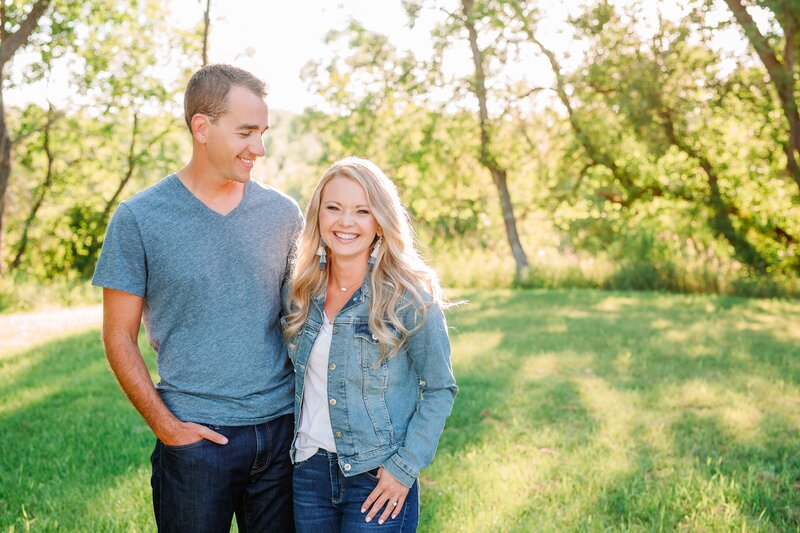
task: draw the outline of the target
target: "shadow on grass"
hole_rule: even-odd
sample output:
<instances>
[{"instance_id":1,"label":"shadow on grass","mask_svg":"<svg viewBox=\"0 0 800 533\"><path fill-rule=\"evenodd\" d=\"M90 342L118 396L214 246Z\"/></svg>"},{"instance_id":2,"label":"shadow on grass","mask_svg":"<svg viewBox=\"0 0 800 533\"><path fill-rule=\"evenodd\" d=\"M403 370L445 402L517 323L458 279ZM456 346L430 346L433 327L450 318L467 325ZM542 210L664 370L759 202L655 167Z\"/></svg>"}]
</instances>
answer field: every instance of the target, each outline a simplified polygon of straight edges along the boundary
<instances>
[{"instance_id":1,"label":"shadow on grass","mask_svg":"<svg viewBox=\"0 0 800 533\"><path fill-rule=\"evenodd\" d=\"M754 441L742 442L724 426L718 417L684 413L670 428L676 457L665 458L663 453L632 435L631 452L634 457L631 467L624 472L607 480L592 510L595 525L599 529L612 529L652 531L792 531L800 530L800 492L797 487L800 476L800 440L797 430L779 419L766 420L762 425L762 435Z\"/></svg>"},{"instance_id":2,"label":"shadow on grass","mask_svg":"<svg viewBox=\"0 0 800 533\"><path fill-rule=\"evenodd\" d=\"M736 298L717 298L635 293L631 295L588 291L520 291L486 295L474 292L459 295L475 302L450 314L454 346L468 352L484 338L494 338L481 357L452 353L460 392L440 445L441 453L458 458L436 472L441 483L466 477L458 471L472 467L476 480L483 474L462 460L509 440L541 447L530 435L555 435L562 468L588 465L567 455L573 450L586 454L603 423L589 406L578 385L586 378L596 377L609 387L646 404L663 402L662 388L698 380L716 383L728 390L754 376L800 384L800 345L777 324L766 321L772 311L761 309L759 303ZM710 487L723 481L712 472L673 464L681 449L657 450L635 434L640 415L637 411L621 445L629 456L629 465L623 472L597 481L602 486L593 513L602 526L668 530L682 526L699 499L712 497L714 489L730 495L728 487ZM730 471L725 481L740 484L740 505L710 510L698 523L714 528L713 513L721 512L720 527L742 522L797 528L798 490L787 474L781 494L747 474L747 459L754 457L765 467L799 471L797 461L787 464L788 453L800 458L800 441L791 438L798 432L788 424L770 426L773 439L740 448L740 464ZM423 493L422 524L432 530L452 526L450 509L458 504L459 490L432 490ZM538 520L541 515L556 513L546 495L531 490L526 502L505 514L522 531L529 530L532 522L557 527L558 520ZM766 451L782 441L786 455L760 457L751 447ZM583 472L573 471L564 475L579 479ZM774 505L766 505L765 497L777 497ZM574 520L575 527L596 527ZM589 468L604 462L600 455Z\"/></svg>"},{"instance_id":3,"label":"shadow on grass","mask_svg":"<svg viewBox=\"0 0 800 533\"><path fill-rule=\"evenodd\" d=\"M592 437L592 433L597 424L581 400L579 390L569 378L553 375L541 380L519 371L528 357L536 357L530 338L546 335L545 317L548 308L534 309L528 292L513 292L498 298L492 298L477 304L468 304L450 314L451 336L455 350L452 355L456 377L460 391L440 442L439 453L452 457L470 458L478 462L477 468L490 470L501 466L487 461L481 455L500 442L524 442L520 449L525 453L535 453L538 448L549 454L561 453L549 448L557 439L564 448L578 447L586 444ZM457 508L462 494L454 490L437 490L435 486L426 487L426 473L422 475L421 530L440 531L453 530L454 525L439 510ZM460 361L466 354L458 352L462 335L497 337L483 352L466 362ZM438 473L437 477L446 483L463 471L461 460L457 459ZM533 428L547 431L549 437L538 442L526 438ZM476 298L477 292L461 295L468 300Z\"/></svg>"},{"instance_id":4,"label":"shadow on grass","mask_svg":"<svg viewBox=\"0 0 800 533\"><path fill-rule=\"evenodd\" d=\"M755 438L743 439L727 427L718 415L705 415L687 412L671 425L675 448L692 461L695 469L708 479L721 479L729 481L729 491L743 512L781 530L800 530L800 430L782 414L772 414L761 419Z\"/></svg>"},{"instance_id":5,"label":"shadow on grass","mask_svg":"<svg viewBox=\"0 0 800 533\"><path fill-rule=\"evenodd\" d=\"M51 342L6 359L0 367L0 398L4 404L0 418L0 440L4 445L0 460L0 523L24 527L23 507L38 529L82 530L88 524L86 514L87 504L115 485L120 477L127 476L145 466L154 441L149 429L128 402L108 368L98 330Z\"/></svg>"},{"instance_id":6,"label":"shadow on grass","mask_svg":"<svg viewBox=\"0 0 800 533\"><path fill-rule=\"evenodd\" d=\"M800 326L787 336L782 324L767 321L754 301L741 298L725 297L666 295L655 293L610 293L595 291L518 291L489 299L481 306L460 313L456 322L469 331L503 331L502 347L532 358L543 354L568 352L592 357L587 369L608 381L611 386L622 388L643 388L666 382L675 382L751 373L756 367L762 374L800 385Z\"/></svg>"}]
</instances>

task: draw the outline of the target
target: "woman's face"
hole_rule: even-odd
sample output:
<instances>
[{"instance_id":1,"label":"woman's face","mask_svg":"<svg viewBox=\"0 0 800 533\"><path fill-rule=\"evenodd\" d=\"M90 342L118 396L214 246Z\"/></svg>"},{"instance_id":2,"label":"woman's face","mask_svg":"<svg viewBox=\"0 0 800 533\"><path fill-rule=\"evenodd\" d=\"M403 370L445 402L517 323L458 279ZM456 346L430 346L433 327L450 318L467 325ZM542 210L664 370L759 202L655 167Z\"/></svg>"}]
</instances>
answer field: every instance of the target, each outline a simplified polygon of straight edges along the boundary
<instances>
[{"instance_id":1,"label":"woman's face","mask_svg":"<svg viewBox=\"0 0 800 533\"><path fill-rule=\"evenodd\" d=\"M323 240L334 258L349 259L361 257L366 263L378 228L378 223L373 215L363 188L357 181L347 177L337 176L330 180L322 189L319 217L319 229Z\"/></svg>"}]
</instances>

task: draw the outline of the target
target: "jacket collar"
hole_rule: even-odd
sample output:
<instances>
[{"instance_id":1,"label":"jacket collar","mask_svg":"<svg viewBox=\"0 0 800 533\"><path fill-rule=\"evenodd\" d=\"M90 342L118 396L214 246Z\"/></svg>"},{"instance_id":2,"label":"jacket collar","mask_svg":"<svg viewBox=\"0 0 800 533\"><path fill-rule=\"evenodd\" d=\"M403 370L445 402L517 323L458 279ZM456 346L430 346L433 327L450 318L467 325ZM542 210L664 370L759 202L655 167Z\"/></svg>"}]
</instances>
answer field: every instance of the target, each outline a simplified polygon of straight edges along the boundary
<instances>
[{"instance_id":1,"label":"jacket collar","mask_svg":"<svg viewBox=\"0 0 800 533\"><path fill-rule=\"evenodd\" d=\"M345 304L340 311L341 313L359 303L361 303L369 299L371 294L371 272L368 270L363 283L353 294L349 300ZM322 289L312 300L317 307L320 314L320 317L323 311L327 293L327 282L322 288Z\"/></svg>"}]
</instances>

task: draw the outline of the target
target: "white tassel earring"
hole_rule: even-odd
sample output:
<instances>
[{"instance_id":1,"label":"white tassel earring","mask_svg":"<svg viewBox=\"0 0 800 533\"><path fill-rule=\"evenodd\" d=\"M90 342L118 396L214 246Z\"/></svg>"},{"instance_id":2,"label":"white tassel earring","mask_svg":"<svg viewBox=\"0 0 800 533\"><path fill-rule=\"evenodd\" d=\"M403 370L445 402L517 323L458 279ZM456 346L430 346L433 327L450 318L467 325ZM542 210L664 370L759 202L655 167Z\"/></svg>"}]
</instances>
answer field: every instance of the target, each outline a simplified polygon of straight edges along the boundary
<instances>
[{"instance_id":1,"label":"white tassel earring","mask_svg":"<svg viewBox=\"0 0 800 533\"><path fill-rule=\"evenodd\" d=\"M321 237L320 239L318 249L316 254L319 258L319 270L324 271L326 267L326 261L327 263L325 244Z\"/></svg>"},{"instance_id":2,"label":"white tassel earring","mask_svg":"<svg viewBox=\"0 0 800 533\"><path fill-rule=\"evenodd\" d=\"M379 251L382 244L382 235L379 235L377 240L373 246L370 256L368 260L369 269L371 270L375 265L377 263Z\"/></svg>"}]
</instances>

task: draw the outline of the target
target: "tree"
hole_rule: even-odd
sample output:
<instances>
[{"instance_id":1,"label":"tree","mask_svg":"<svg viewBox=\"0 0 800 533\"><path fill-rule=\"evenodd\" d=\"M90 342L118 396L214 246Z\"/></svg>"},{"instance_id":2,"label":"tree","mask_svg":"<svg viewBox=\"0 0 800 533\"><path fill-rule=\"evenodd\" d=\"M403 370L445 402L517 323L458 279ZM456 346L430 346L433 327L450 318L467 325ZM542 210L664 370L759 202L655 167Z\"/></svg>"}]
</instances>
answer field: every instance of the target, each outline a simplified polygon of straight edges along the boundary
<instances>
[{"instance_id":1,"label":"tree","mask_svg":"<svg viewBox=\"0 0 800 533\"><path fill-rule=\"evenodd\" d=\"M14 270L18 269L25 253L29 242L29 233L32 225L38 213L44 202L45 197L50 190L52 186L54 178L54 155L52 149L52 140L51 136L54 124L58 117L52 104L50 102L42 134L42 141L41 148L46 158L44 179L38 189L32 206L24 222L21 236L17 245L14 257L10 264L10 270Z\"/></svg>"},{"instance_id":2,"label":"tree","mask_svg":"<svg viewBox=\"0 0 800 533\"><path fill-rule=\"evenodd\" d=\"M780 190L770 190L773 185L752 180L737 166L734 151L741 142L747 143L751 150L760 142L757 138L728 138L742 119L740 102L728 92L725 79L719 68L717 56L691 25L698 26L702 15L696 13L677 24L661 19L657 30L648 43L629 29L631 22L626 22L609 2L601 2L575 21L579 30L591 40L585 68L575 79L588 86L583 98L599 100L625 120L624 126L648 151L653 162L660 166L667 162L686 176L679 182L669 183L662 179L658 187L651 189L654 195L688 203L697 212L707 211L708 230L729 244L735 258L756 272L763 273L777 265L786 250L791 258L797 239L791 226L785 226L779 221L784 210L768 198ZM742 206L755 198L762 202L753 211ZM625 13L628 20L636 20L635 14ZM790 260L786 264L795 269L798 265Z\"/></svg>"},{"instance_id":3,"label":"tree","mask_svg":"<svg viewBox=\"0 0 800 533\"><path fill-rule=\"evenodd\" d=\"M78 85L84 93L93 97L95 109L101 107L114 114L113 122L122 123L125 133L116 140L125 147L113 155L113 167L118 174L116 180L109 181L116 184L106 198L92 198L72 209L68 218L75 236L71 243L76 269L84 275L90 274L100 250L105 229L112 213L132 179L152 158L151 150L180 126L179 111L173 100L180 85L178 80L164 80L152 66L176 61L175 54L185 57L190 47L184 47L181 34L172 35L166 21L163 5L155 0L147 0L129 8L116 10L113 17L99 13L91 22L91 31L82 46L82 55L86 68ZM153 117L164 114L165 121L155 121ZM145 122L159 125L157 130L147 126ZM126 54L115 53L123 48Z\"/></svg>"},{"instance_id":4,"label":"tree","mask_svg":"<svg viewBox=\"0 0 800 533\"><path fill-rule=\"evenodd\" d=\"M800 118L796 93L798 64L800 64L800 4L797 0L758 0L751 4L771 11L782 32L782 36L770 36L762 33L742 0L724 0L753 48L767 70L771 82L780 101L783 114L787 124L787 138L782 143L786 158L787 172L800 189ZM772 43L783 40L783 50L779 50L779 44Z\"/></svg>"},{"instance_id":5,"label":"tree","mask_svg":"<svg viewBox=\"0 0 800 533\"><path fill-rule=\"evenodd\" d=\"M432 32L435 58L428 73L429 91L448 89L450 99L443 106L449 110L460 107L460 112L470 111L475 117L475 128L472 132L477 144L475 158L483 168L483 172L488 171L498 197L505 235L515 264L515 278L518 283L525 279L529 270L529 262L520 238L517 216L509 185L509 167L502 147L498 147L498 137L505 126L503 116L510 115L513 102L518 98L505 88L498 90L489 90L489 80L495 76L498 64L503 65L507 58L508 43L503 30L494 24L493 14L500 4L490 0L462 0L448 7L436 2L408 0L404 4L412 26L425 8L434 13L445 13L445 20L437 25ZM470 51L472 62L471 75L444 80L441 70L447 52L456 49L458 44ZM490 104L495 104L499 110L490 113Z\"/></svg>"},{"instance_id":6,"label":"tree","mask_svg":"<svg viewBox=\"0 0 800 533\"><path fill-rule=\"evenodd\" d=\"M50 6L50 0L37 0L26 14L18 2L8 4L4 2L0 3L0 74L4 83L0 83L0 250L2 249L3 217L5 210L5 196L11 172L11 140L6 123L6 113L4 105L2 92L6 77L6 66L12 59L28 42L31 36L39 25L40 20ZM14 27L18 28L14 32L10 29ZM3 270L0 262L0 272Z\"/></svg>"},{"instance_id":7,"label":"tree","mask_svg":"<svg viewBox=\"0 0 800 533\"><path fill-rule=\"evenodd\" d=\"M571 97L564 70L556 54L537 38L535 29L539 12L535 9L526 9L528 2L516 0L509 0L507 4L511 11L507 21L510 26L518 26L523 38L533 43L546 58L554 75L555 83L553 90L566 111L568 120L577 142L585 153L587 160L578 176L582 178L591 167L598 166L606 167L623 192L613 192L607 189L598 190L597 194L604 199L627 207L639 200L663 195L664 191L660 183L649 181L643 183L641 179L642 169L618 163L621 159L608 144L598 130L605 127L607 123L599 120L597 116L582 117L576 109Z\"/></svg>"},{"instance_id":8,"label":"tree","mask_svg":"<svg viewBox=\"0 0 800 533\"><path fill-rule=\"evenodd\" d=\"M485 56L485 51L480 48L478 42L478 33L476 29L476 13L474 7L474 0L462 0L462 22L467 31L469 44L472 54L474 69L474 77L471 82L471 88L478 102L478 107L480 134L480 150L478 159L485 168L490 172L500 200L507 237L515 262L516 270L516 279L518 283L522 282L526 276L529 266L528 259L519 237L514 209L508 186L508 172L500 163L494 152L491 130L497 128L491 124L488 113L487 100L486 77L484 72Z\"/></svg>"},{"instance_id":9,"label":"tree","mask_svg":"<svg viewBox=\"0 0 800 533\"><path fill-rule=\"evenodd\" d=\"M409 52L399 52L385 36L368 30L355 21L343 30L330 32L326 38L329 47L336 52L329 60L309 62L302 75L323 102L324 111L306 110L303 119L304 128L322 141L321 167L345 155L362 155L373 160L388 173L397 184L403 199L421 229L435 239L443 240L458 235L467 238L475 237L487 208L483 184L476 186L474 177L480 172L472 157L477 150L477 140L469 133L478 126L473 117L466 113L446 112L430 101L430 77L436 66L420 60Z\"/></svg>"},{"instance_id":10,"label":"tree","mask_svg":"<svg viewBox=\"0 0 800 533\"><path fill-rule=\"evenodd\" d=\"M70 81L74 96L64 109L52 109L47 113L24 113L20 126L35 133L15 154L26 182L42 181L33 194L17 192L16 197L27 205L15 206L10 228L18 238L11 266L39 276L63 275L75 270L82 275L90 274L102 243L102 236L111 214L133 181L146 174L146 185L159 175L154 175L177 158L178 152L174 137L180 133L179 107L175 101L176 91L187 76L185 57L199 48L198 38L187 39L188 33L171 32L160 2L149 0L128 4L114 4L114 10L104 10L100 4L83 6L80 31L63 39L65 44L57 57L49 46L42 49L42 60L36 63L41 75L47 74L56 60L77 66ZM155 65L179 64L183 64L176 79L165 79ZM24 260L26 250L35 250L29 260Z\"/></svg>"},{"instance_id":11,"label":"tree","mask_svg":"<svg viewBox=\"0 0 800 533\"><path fill-rule=\"evenodd\" d=\"M203 19L202 44L202 66L208 65L208 42L210 30L210 14L211 0L206 0ZM202 4L202 0L198 0L200 1Z\"/></svg>"}]
</instances>

